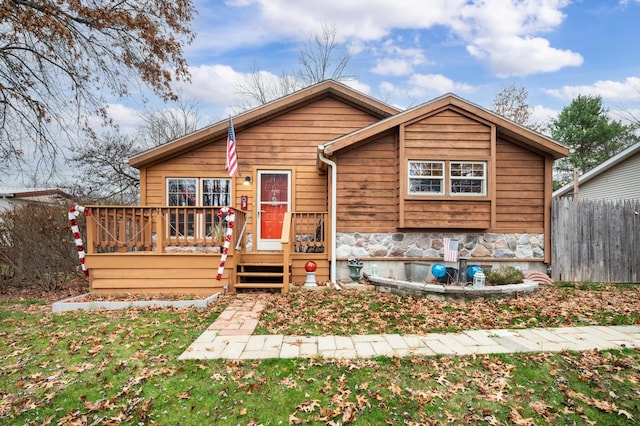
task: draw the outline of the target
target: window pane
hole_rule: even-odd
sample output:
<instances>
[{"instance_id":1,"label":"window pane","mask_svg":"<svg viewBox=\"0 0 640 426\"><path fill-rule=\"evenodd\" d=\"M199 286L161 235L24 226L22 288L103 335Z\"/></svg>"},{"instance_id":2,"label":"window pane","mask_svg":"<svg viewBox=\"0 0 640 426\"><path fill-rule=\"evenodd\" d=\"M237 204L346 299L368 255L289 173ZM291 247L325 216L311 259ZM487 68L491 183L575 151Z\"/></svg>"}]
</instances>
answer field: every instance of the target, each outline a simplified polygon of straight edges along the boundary
<instances>
[{"instance_id":1,"label":"window pane","mask_svg":"<svg viewBox=\"0 0 640 426\"><path fill-rule=\"evenodd\" d=\"M458 193L483 194L483 180L468 180L456 180L452 181L452 187L451 189L452 193Z\"/></svg>"},{"instance_id":2,"label":"window pane","mask_svg":"<svg viewBox=\"0 0 640 426\"><path fill-rule=\"evenodd\" d=\"M168 206L196 206L196 179L168 179L167 183L168 199Z\"/></svg>"},{"instance_id":3,"label":"window pane","mask_svg":"<svg viewBox=\"0 0 640 426\"><path fill-rule=\"evenodd\" d=\"M413 161L409 161L409 175L412 177L425 176L438 177L443 176L444 163L440 162L431 162Z\"/></svg>"},{"instance_id":4,"label":"window pane","mask_svg":"<svg viewBox=\"0 0 640 426\"><path fill-rule=\"evenodd\" d=\"M202 206L231 206L231 179L202 179Z\"/></svg>"},{"instance_id":5,"label":"window pane","mask_svg":"<svg viewBox=\"0 0 640 426\"><path fill-rule=\"evenodd\" d=\"M482 162L451 162L450 167L450 185L452 194L467 194L484 195L486 192L486 163Z\"/></svg>"},{"instance_id":6,"label":"window pane","mask_svg":"<svg viewBox=\"0 0 640 426\"><path fill-rule=\"evenodd\" d=\"M442 194L444 190L444 162L430 161L409 161L408 165L409 181L409 187L408 192L411 194Z\"/></svg>"},{"instance_id":7,"label":"window pane","mask_svg":"<svg viewBox=\"0 0 640 426\"><path fill-rule=\"evenodd\" d=\"M440 193L442 190L442 180L436 179L410 179L410 193Z\"/></svg>"},{"instance_id":8,"label":"window pane","mask_svg":"<svg viewBox=\"0 0 640 426\"><path fill-rule=\"evenodd\" d=\"M484 164L480 163L457 163L451 162L451 177L459 177L463 176L468 177L484 177Z\"/></svg>"}]
</instances>

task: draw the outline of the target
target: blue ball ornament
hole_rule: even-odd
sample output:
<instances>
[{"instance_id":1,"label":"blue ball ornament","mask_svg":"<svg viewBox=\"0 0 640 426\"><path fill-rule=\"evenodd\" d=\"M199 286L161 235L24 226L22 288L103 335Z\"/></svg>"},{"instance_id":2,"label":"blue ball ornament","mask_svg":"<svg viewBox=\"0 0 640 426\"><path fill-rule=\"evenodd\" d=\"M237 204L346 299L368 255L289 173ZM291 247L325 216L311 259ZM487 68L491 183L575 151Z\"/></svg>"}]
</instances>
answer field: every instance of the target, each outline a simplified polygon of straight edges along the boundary
<instances>
[{"instance_id":1,"label":"blue ball ornament","mask_svg":"<svg viewBox=\"0 0 640 426\"><path fill-rule=\"evenodd\" d=\"M443 277L446 273L446 269L445 265L441 264L434 264L431 269L432 274L435 278L439 278Z\"/></svg>"},{"instance_id":2,"label":"blue ball ornament","mask_svg":"<svg viewBox=\"0 0 640 426\"><path fill-rule=\"evenodd\" d=\"M467 278L470 280L472 280L475 274L478 272L482 271L482 269L480 266L476 265L472 265L468 267L467 272Z\"/></svg>"}]
</instances>

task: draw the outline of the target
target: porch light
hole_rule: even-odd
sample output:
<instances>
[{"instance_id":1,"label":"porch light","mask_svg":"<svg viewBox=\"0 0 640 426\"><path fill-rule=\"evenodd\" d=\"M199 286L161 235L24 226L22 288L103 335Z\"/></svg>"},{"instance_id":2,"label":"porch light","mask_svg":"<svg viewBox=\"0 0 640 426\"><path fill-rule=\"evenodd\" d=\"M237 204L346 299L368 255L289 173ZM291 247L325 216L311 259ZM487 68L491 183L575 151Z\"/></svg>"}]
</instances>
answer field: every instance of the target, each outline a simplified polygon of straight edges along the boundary
<instances>
[{"instance_id":1,"label":"porch light","mask_svg":"<svg viewBox=\"0 0 640 426\"><path fill-rule=\"evenodd\" d=\"M250 176L246 176L242 184L244 186L250 186L251 184L251 178Z\"/></svg>"}]
</instances>

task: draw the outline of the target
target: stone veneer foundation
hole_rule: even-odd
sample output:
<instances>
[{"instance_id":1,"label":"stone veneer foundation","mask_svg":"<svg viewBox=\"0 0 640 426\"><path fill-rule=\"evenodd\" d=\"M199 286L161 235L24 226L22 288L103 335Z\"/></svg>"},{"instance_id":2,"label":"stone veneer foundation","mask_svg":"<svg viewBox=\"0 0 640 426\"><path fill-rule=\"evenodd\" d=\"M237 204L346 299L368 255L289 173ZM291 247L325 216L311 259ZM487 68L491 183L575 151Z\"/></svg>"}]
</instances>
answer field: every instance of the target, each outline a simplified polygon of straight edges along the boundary
<instances>
[{"instance_id":1,"label":"stone veneer foundation","mask_svg":"<svg viewBox=\"0 0 640 426\"><path fill-rule=\"evenodd\" d=\"M531 269L544 270L544 234L450 233L337 233L336 258L341 259L356 258L366 263L379 264L379 275L404 278L404 261L420 259L433 263L438 259L443 259L443 238L454 238L459 240L459 256L467 258L469 265L474 263L473 259L477 257L482 264L492 264L491 259L496 259L496 264L505 265L509 264L519 266L524 270ZM338 279L349 279L345 260L338 263ZM370 270L365 265L365 271Z\"/></svg>"}]
</instances>

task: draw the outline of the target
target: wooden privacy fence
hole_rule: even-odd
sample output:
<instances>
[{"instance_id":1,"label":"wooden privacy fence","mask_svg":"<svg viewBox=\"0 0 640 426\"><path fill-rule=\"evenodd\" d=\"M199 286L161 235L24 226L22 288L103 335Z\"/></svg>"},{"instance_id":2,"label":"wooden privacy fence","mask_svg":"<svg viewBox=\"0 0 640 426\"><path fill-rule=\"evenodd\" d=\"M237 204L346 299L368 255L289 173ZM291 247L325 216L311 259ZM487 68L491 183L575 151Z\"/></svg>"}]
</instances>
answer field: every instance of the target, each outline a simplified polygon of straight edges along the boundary
<instances>
[{"instance_id":1,"label":"wooden privacy fence","mask_svg":"<svg viewBox=\"0 0 640 426\"><path fill-rule=\"evenodd\" d=\"M632 283L640 283L640 200L574 200L563 198L554 200L552 204L552 275L554 280L577 281Z\"/></svg>"}]
</instances>

